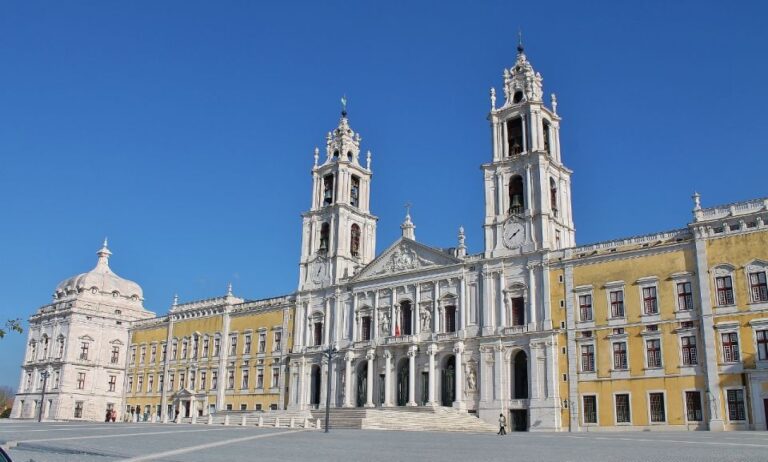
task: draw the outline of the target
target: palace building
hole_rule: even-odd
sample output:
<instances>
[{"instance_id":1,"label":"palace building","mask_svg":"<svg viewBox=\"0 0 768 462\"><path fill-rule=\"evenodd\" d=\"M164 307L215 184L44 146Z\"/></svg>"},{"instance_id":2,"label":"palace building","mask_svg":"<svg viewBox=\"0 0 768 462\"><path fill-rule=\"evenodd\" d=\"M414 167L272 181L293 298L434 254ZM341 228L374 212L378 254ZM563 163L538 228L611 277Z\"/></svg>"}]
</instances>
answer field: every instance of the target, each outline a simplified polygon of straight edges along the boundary
<instances>
[{"instance_id":1,"label":"palace building","mask_svg":"<svg viewBox=\"0 0 768 462\"><path fill-rule=\"evenodd\" d=\"M110 310L126 291L110 287L91 293L90 284L71 283L33 317L29 349L14 410L16 417L30 417L40 395L37 370L59 368L53 349L40 350L40 344L60 332L46 320L69 301L99 296L100 317L85 318L100 329L89 334L104 356L86 363L75 358L82 334L64 334L64 369L94 382L86 413L72 403L47 416L58 419L100 418L110 405L125 419L164 421L237 411L309 412L330 403L333 408L398 409L413 407L438 407L493 423L502 412L515 430L577 431L639 429L719 430L766 429L768 406L768 198L703 209L696 194L691 222L677 230L577 246L571 203L571 172L562 161L556 97L545 98L541 79L520 45L515 63L504 72L502 103L491 89L490 124L493 148L482 168L484 195L484 251L470 254L460 227L455 248L437 248L418 241L410 212L401 225L402 236L376 255L377 218L371 209L372 176L370 151L363 155L360 136L352 129L345 109L326 141L325 152L314 149L311 208L303 214L298 291L278 298L250 301L234 296L230 288L224 297L173 304L168 315L157 317L141 308L141 292L123 302L133 309ZM79 393L63 388L75 383L73 375L50 390L84 405ZM121 346L117 364L102 361L113 339ZM105 332L116 319L125 320L121 336ZM111 391L112 369L123 394Z\"/></svg>"}]
</instances>

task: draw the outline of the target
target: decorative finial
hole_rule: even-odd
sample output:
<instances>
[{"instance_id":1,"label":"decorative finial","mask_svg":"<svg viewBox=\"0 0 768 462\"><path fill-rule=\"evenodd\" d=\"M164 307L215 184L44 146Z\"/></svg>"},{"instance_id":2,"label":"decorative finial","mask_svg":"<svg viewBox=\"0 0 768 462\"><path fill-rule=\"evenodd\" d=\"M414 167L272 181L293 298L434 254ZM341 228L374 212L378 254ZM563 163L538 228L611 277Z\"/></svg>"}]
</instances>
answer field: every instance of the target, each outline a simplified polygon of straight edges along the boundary
<instances>
[{"instance_id":1,"label":"decorative finial","mask_svg":"<svg viewBox=\"0 0 768 462\"><path fill-rule=\"evenodd\" d=\"M318 166L319 156L319 148L317 147L315 147L314 152L314 166L316 167Z\"/></svg>"},{"instance_id":2,"label":"decorative finial","mask_svg":"<svg viewBox=\"0 0 768 462\"><path fill-rule=\"evenodd\" d=\"M465 232L463 226L460 226L458 236L458 246L456 252L457 257L462 258L466 255L467 248L465 242Z\"/></svg>"},{"instance_id":3,"label":"decorative finial","mask_svg":"<svg viewBox=\"0 0 768 462\"><path fill-rule=\"evenodd\" d=\"M232 284L230 281L227 286L227 296L232 296L233 294L233 289Z\"/></svg>"},{"instance_id":4,"label":"decorative finial","mask_svg":"<svg viewBox=\"0 0 768 462\"><path fill-rule=\"evenodd\" d=\"M342 117L346 117L347 115L347 100L346 95L343 95L341 99L342 106L342 110L341 113Z\"/></svg>"},{"instance_id":5,"label":"decorative finial","mask_svg":"<svg viewBox=\"0 0 768 462\"><path fill-rule=\"evenodd\" d=\"M108 240L106 236L103 242L102 247L97 253L98 259L97 265L104 265L108 266L108 262L111 252L108 248Z\"/></svg>"},{"instance_id":6,"label":"decorative finial","mask_svg":"<svg viewBox=\"0 0 768 462\"><path fill-rule=\"evenodd\" d=\"M492 87L490 90L491 108L491 109L493 112L496 108L496 92L495 88Z\"/></svg>"},{"instance_id":7,"label":"decorative finial","mask_svg":"<svg viewBox=\"0 0 768 462\"><path fill-rule=\"evenodd\" d=\"M402 234L403 237L408 239L415 240L415 226L411 219L410 213L410 209L413 205L409 202L407 202L403 205L406 209L406 214L405 219L401 226Z\"/></svg>"},{"instance_id":8,"label":"decorative finial","mask_svg":"<svg viewBox=\"0 0 768 462\"><path fill-rule=\"evenodd\" d=\"M555 93L552 93L551 96L551 101L552 109L554 114L557 115L557 98Z\"/></svg>"},{"instance_id":9,"label":"decorative finial","mask_svg":"<svg viewBox=\"0 0 768 462\"><path fill-rule=\"evenodd\" d=\"M179 301L179 297L178 294L174 294L172 305L173 306L177 306Z\"/></svg>"},{"instance_id":10,"label":"decorative finial","mask_svg":"<svg viewBox=\"0 0 768 462\"><path fill-rule=\"evenodd\" d=\"M412 206L413 205L409 202L405 202L404 206L406 210L406 220L410 221L410 209Z\"/></svg>"},{"instance_id":11,"label":"decorative finial","mask_svg":"<svg viewBox=\"0 0 768 462\"><path fill-rule=\"evenodd\" d=\"M108 248L108 238L105 236L103 243L103 248Z\"/></svg>"},{"instance_id":12,"label":"decorative finial","mask_svg":"<svg viewBox=\"0 0 768 462\"><path fill-rule=\"evenodd\" d=\"M367 152L366 163L367 161L366 168L368 170L372 169L371 168L371 159L372 157L371 152L369 149Z\"/></svg>"},{"instance_id":13,"label":"decorative finial","mask_svg":"<svg viewBox=\"0 0 768 462\"><path fill-rule=\"evenodd\" d=\"M520 28L518 31L518 41L517 50L520 55L524 52L523 41L523 36L522 31Z\"/></svg>"},{"instance_id":14,"label":"decorative finial","mask_svg":"<svg viewBox=\"0 0 768 462\"><path fill-rule=\"evenodd\" d=\"M692 198L694 202L694 210L700 210L701 208L701 204L700 199L701 197L699 193L695 191L692 197Z\"/></svg>"}]
</instances>

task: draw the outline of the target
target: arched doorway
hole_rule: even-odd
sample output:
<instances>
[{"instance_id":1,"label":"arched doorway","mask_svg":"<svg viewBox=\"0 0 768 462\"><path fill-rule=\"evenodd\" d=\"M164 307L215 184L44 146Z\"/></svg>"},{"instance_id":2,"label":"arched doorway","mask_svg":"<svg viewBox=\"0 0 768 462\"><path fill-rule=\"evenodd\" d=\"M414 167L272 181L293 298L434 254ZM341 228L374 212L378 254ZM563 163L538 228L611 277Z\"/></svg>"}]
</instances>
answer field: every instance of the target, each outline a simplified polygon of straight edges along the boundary
<instances>
[{"instance_id":1,"label":"arched doorway","mask_svg":"<svg viewBox=\"0 0 768 462\"><path fill-rule=\"evenodd\" d=\"M407 359L403 359L400 363L397 374L397 406L405 406L408 401L409 364Z\"/></svg>"},{"instance_id":2,"label":"arched doorway","mask_svg":"<svg viewBox=\"0 0 768 462\"><path fill-rule=\"evenodd\" d=\"M445 359L444 365L441 371L441 406L452 406L455 399L455 369L456 365L455 356L451 355Z\"/></svg>"},{"instance_id":3,"label":"arched doorway","mask_svg":"<svg viewBox=\"0 0 768 462\"><path fill-rule=\"evenodd\" d=\"M368 366L367 361L364 361L358 369L357 374L356 401L356 407L362 407L366 404L367 398L367 376Z\"/></svg>"},{"instance_id":4,"label":"arched doorway","mask_svg":"<svg viewBox=\"0 0 768 462\"><path fill-rule=\"evenodd\" d=\"M315 408L318 408L320 403L321 376L321 368L317 365L313 365L311 372L311 384L310 405Z\"/></svg>"},{"instance_id":5,"label":"arched doorway","mask_svg":"<svg viewBox=\"0 0 768 462\"><path fill-rule=\"evenodd\" d=\"M528 399L528 363L527 354L521 350L514 355L512 367L513 371L513 386L512 395L513 399Z\"/></svg>"}]
</instances>

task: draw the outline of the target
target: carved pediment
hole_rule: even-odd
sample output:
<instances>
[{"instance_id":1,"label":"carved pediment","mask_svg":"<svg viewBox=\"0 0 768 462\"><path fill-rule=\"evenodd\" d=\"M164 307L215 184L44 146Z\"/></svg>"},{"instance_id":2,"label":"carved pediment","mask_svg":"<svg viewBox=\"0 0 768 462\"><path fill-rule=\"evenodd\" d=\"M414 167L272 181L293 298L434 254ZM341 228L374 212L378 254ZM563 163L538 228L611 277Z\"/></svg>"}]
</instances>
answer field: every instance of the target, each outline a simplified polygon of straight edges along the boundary
<instances>
[{"instance_id":1,"label":"carved pediment","mask_svg":"<svg viewBox=\"0 0 768 462\"><path fill-rule=\"evenodd\" d=\"M427 268L451 265L461 263L461 260L440 250L427 246L406 238L401 238L391 246L353 278L353 280L366 279L379 276L409 272Z\"/></svg>"}]
</instances>

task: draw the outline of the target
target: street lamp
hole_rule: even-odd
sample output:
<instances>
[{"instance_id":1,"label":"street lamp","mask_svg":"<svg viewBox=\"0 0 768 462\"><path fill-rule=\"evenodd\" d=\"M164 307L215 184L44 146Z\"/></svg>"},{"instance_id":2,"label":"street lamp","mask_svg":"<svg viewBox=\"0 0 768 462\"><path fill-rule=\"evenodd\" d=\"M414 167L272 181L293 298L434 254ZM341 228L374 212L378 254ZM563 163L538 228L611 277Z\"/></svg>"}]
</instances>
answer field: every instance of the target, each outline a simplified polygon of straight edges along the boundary
<instances>
[{"instance_id":1,"label":"street lamp","mask_svg":"<svg viewBox=\"0 0 768 462\"><path fill-rule=\"evenodd\" d=\"M330 412L331 389L331 378L332 358L338 351L336 347L330 344L329 344L327 349L324 354L328 361L328 366L326 382L327 382L326 393L325 427L325 433L329 433L330 421Z\"/></svg>"},{"instance_id":2,"label":"street lamp","mask_svg":"<svg viewBox=\"0 0 768 462\"><path fill-rule=\"evenodd\" d=\"M47 378L49 377L49 371L44 370L40 373L43 379L42 392L39 413L38 418L38 422L42 422L43 411L45 404L45 394L47 382Z\"/></svg>"}]
</instances>

